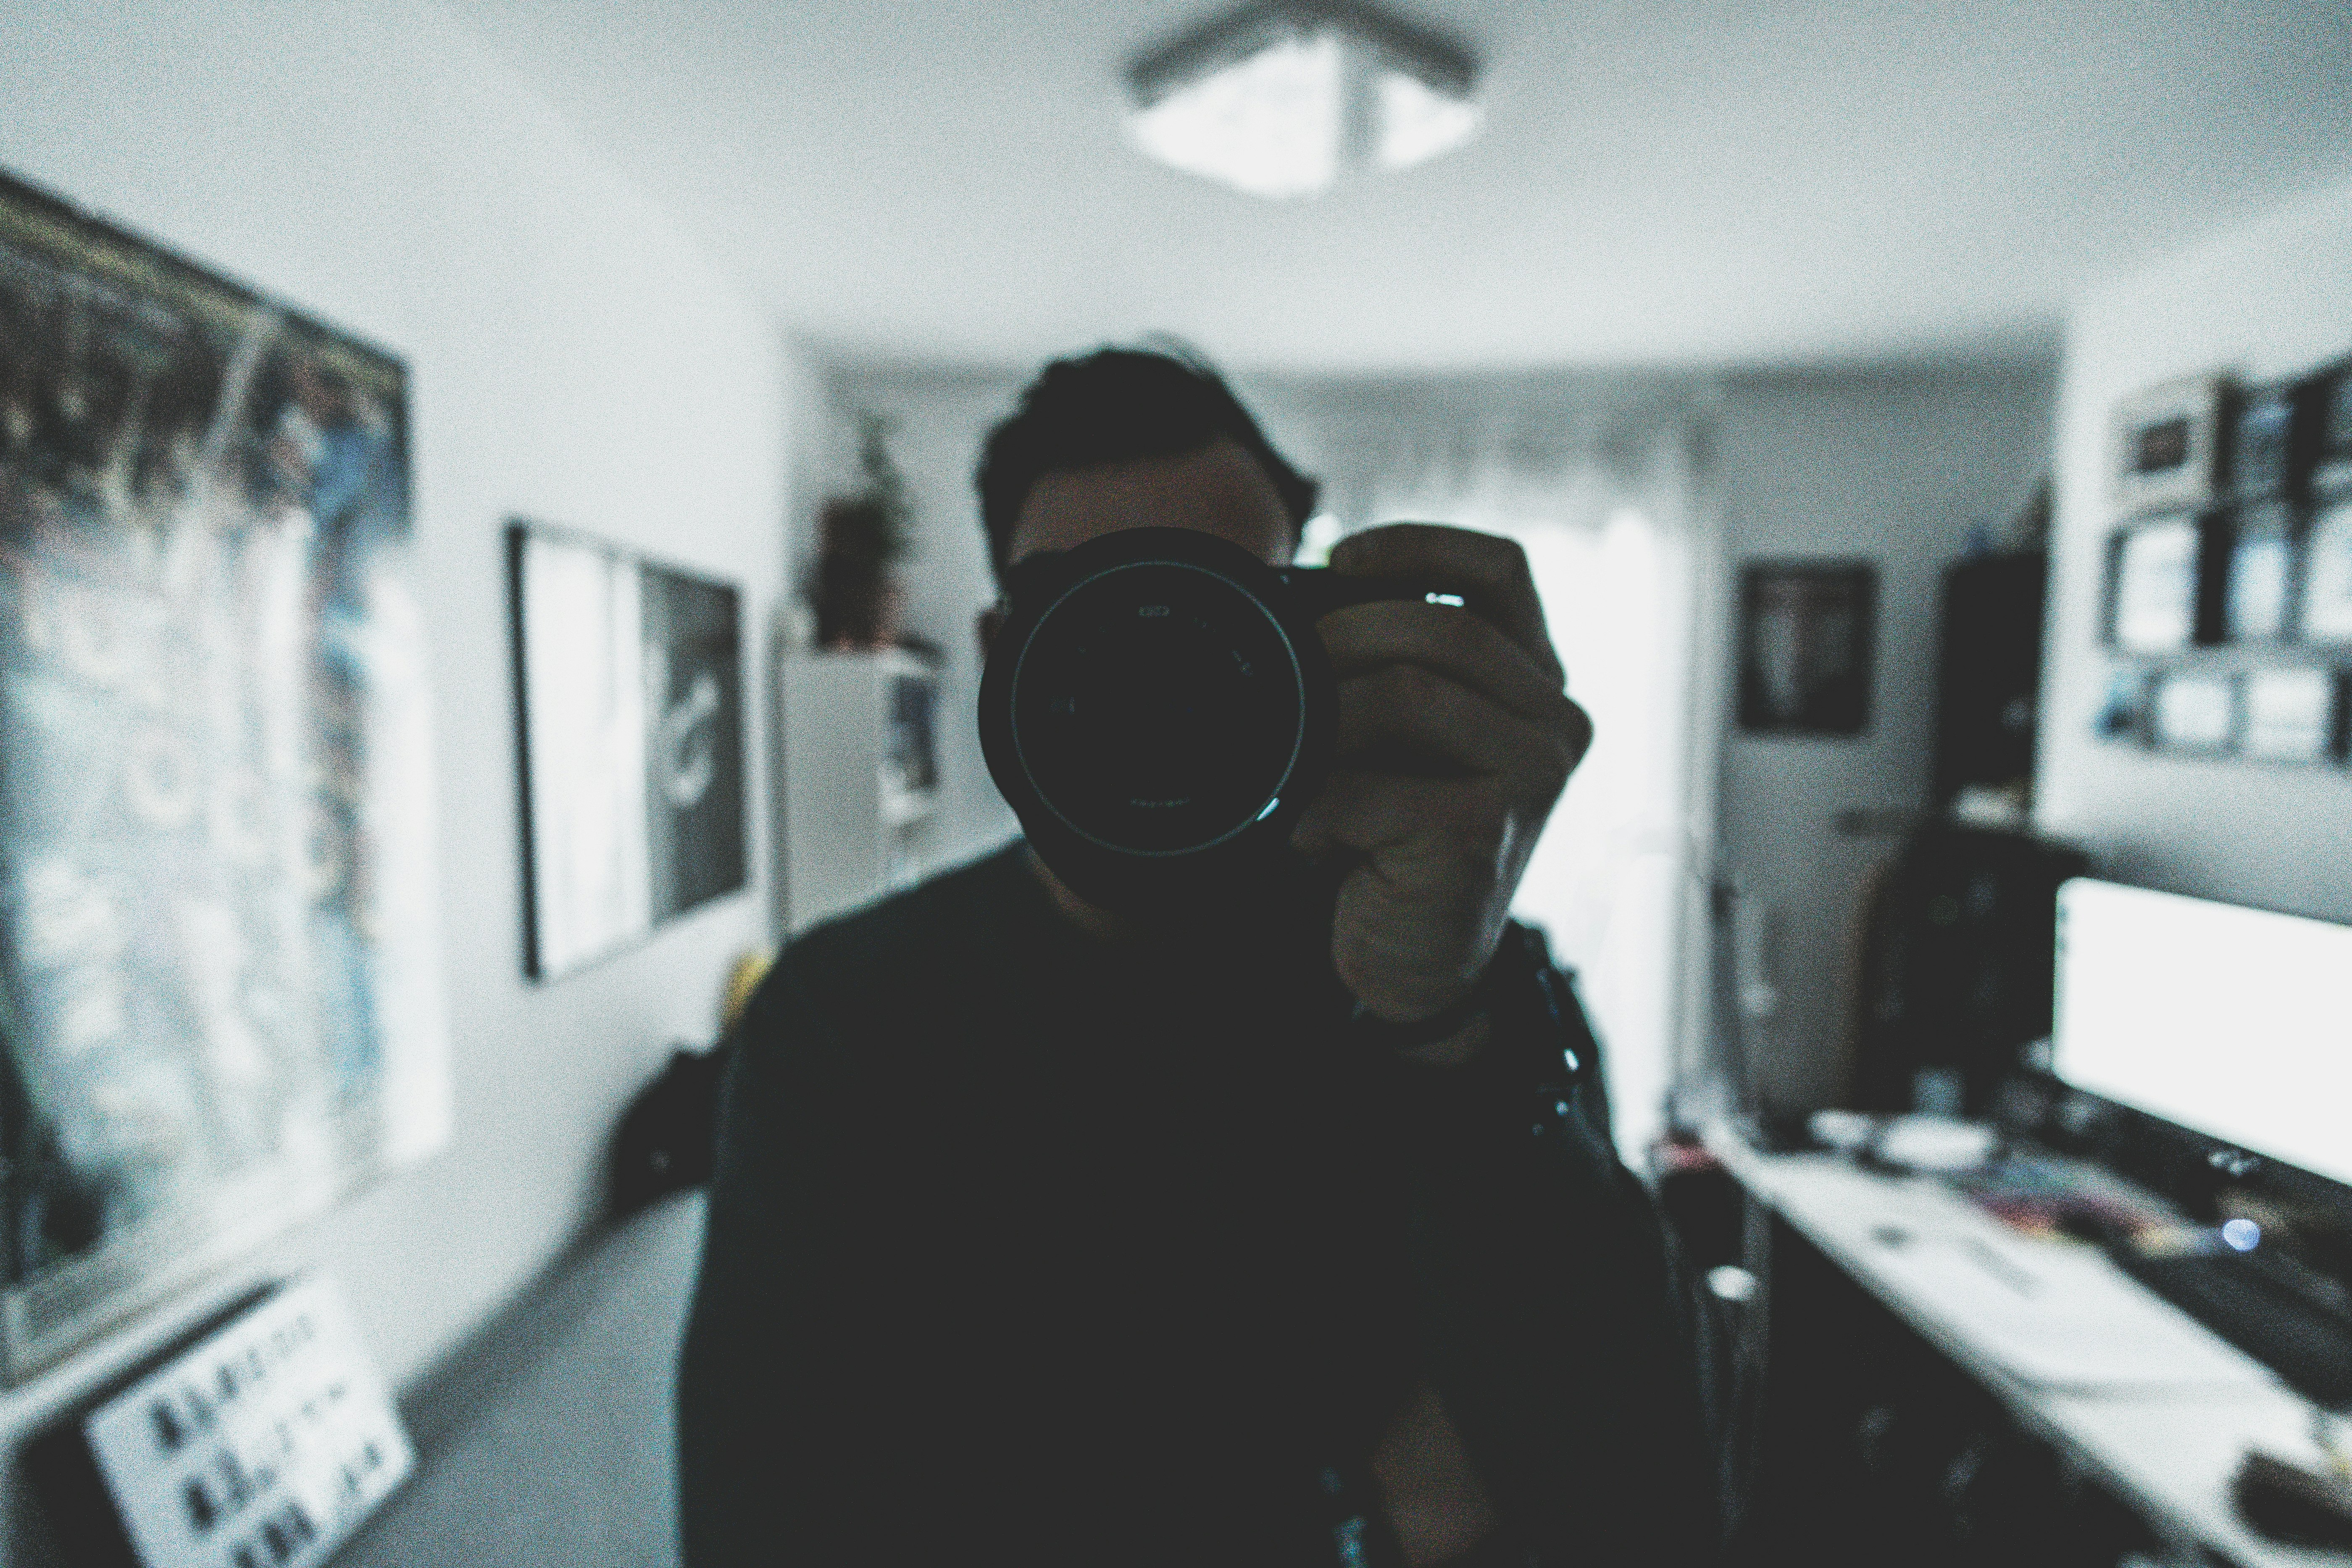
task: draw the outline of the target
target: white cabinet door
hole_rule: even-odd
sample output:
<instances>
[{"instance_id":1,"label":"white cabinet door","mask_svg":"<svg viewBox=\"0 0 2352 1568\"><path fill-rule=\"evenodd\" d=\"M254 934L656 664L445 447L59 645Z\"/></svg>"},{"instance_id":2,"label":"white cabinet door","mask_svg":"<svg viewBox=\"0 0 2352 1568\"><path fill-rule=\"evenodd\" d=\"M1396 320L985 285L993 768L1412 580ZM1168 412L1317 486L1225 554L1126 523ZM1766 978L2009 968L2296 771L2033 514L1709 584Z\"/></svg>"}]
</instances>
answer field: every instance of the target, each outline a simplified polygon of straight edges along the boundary
<instances>
[{"instance_id":1,"label":"white cabinet door","mask_svg":"<svg viewBox=\"0 0 2352 1568\"><path fill-rule=\"evenodd\" d=\"M908 786L905 738L893 735L893 716L907 710L899 693L903 682L933 682L929 666L902 651L847 653L795 652L780 662L776 689L782 751L778 823L787 936L869 902L919 875L919 836L935 792Z\"/></svg>"}]
</instances>

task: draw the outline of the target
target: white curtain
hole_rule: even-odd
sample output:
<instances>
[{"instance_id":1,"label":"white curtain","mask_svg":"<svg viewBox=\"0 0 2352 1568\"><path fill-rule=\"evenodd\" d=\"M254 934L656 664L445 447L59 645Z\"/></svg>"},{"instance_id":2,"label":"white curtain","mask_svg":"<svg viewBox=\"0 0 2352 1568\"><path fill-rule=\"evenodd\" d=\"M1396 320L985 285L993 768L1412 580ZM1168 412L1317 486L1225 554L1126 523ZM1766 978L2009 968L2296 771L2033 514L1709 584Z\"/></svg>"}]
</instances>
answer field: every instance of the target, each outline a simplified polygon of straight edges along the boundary
<instances>
[{"instance_id":1,"label":"white curtain","mask_svg":"<svg viewBox=\"0 0 2352 1568\"><path fill-rule=\"evenodd\" d=\"M1605 1054L1619 1148L1635 1163L1661 1125L1664 1099L1696 1021L1687 1013L1706 931L1696 877L1712 807L1712 753L1698 722L1696 615L1711 560L1714 522L1704 456L1708 389L1702 384L1656 377L1533 375L1465 380L1267 389L1256 395L1276 440L1324 481L1324 517L1311 531L1310 549L1348 531L1391 521L1443 521L1510 536L1525 547L1573 697L1593 716L1596 739L1538 842L1516 911L1548 931L1560 962L1573 968Z\"/></svg>"}]
</instances>

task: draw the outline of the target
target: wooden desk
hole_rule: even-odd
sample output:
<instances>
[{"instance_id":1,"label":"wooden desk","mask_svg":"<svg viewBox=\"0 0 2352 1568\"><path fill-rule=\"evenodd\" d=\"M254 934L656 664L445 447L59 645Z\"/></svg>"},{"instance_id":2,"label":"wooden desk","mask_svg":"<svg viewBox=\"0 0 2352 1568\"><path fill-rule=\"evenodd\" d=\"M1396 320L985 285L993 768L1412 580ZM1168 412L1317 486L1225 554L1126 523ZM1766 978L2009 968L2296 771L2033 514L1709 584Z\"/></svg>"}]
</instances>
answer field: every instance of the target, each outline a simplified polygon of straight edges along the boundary
<instances>
[{"instance_id":1,"label":"wooden desk","mask_svg":"<svg viewBox=\"0 0 2352 1568\"><path fill-rule=\"evenodd\" d=\"M1830 1154L1766 1155L1727 1131L1708 1136L1707 1145L1755 1203L1778 1216L1941 1353L2000 1399L2017 1420L2084 1468L2186 1554L2209 1549L2249 1568L2343 1568L2352 1555L2280 1545L2245 1528L2229 1498L2230 1481L2249 1446L2257 1443L2287 1458L2316 1461L2309 1405L2263 1367L2114 1268L2097 1250L2077 1242L2032 1240L2009 1228L1931 1178L1878 1175Z\"/></svg>"}]
</instances>

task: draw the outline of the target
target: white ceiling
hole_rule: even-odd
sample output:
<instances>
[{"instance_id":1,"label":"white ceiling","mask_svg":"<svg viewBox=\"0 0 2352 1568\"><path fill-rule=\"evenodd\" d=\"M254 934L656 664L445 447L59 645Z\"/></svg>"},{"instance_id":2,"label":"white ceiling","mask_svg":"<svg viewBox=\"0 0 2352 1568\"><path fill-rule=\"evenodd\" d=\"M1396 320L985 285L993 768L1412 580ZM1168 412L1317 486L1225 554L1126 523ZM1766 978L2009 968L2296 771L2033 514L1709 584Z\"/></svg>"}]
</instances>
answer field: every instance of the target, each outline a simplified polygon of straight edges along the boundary
<instances>
[{"instance_id":1,"label":"white ceiling","mask_svg":"<svg viewBox=\"0 0 2352 1568\"><path fill-rule=\"evenodd\" d=\"M1221 5L1183 0L455 0L500 51L794 330L841 353L928 362L1010 363L1156 327L1182 332L1238 368L1402 370L1580 363L1764 363L2044 351L2068 293L2352 170L2352 0L1412 0L1406 11L1458 35L1486 60L1488 121L1483 139L1452 158L1301 204L1265 204L1144 162L1120 138L1117 78L1129 55Z\"/></svg>"}]
</instances>

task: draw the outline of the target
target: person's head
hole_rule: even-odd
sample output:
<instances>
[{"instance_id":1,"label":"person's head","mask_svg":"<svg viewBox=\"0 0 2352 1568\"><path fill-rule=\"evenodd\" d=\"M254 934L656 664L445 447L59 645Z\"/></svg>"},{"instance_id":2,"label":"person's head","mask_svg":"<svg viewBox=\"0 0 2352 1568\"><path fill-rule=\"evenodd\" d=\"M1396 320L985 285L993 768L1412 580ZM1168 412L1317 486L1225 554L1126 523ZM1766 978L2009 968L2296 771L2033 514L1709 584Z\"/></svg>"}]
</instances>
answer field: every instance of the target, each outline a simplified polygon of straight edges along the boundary
<instances>
[{"instance_id":1,"label":"person's head","mask_svg":"<svg viewBox=\"0 0 2352 1568\"><path fill-rule=\"evenodd\" d=\"M1034 552L1070 549L1097 536L1138 526L1182 527L1217 534L1276 566L1292 560L1318 488L1275 451L1254 419L1209 365L1183 353L1106 349L1049 364L1024 392L1014 412L991 433L975 474L993 568L1002 584L1011 566ZM1130 924L1087 906L1048 872L1045 879L1066 911L1100 932L1136 934ZM982 653L992 641L1003 611L992 607L979 617ZM1230 919L1217 928L1233 934L1242 927Z\"/></svg>"},{"instance_id":2,"label":"person's head","mask_svg":"<svg viewBox=\"0 0 2352 1568\"><path fill-rule=\"evenodd\" d=\"M1287 563L1316 500L1317 487L1278 454L1220 376L1202 361L1179 353L1108 348L1048 364L1024 392L1013 414L992 430L975 476L993 567L1001 583L1011 564L1034 551L1066 549L1103 533L1144 525L1188 527L1222 535L1275 564Z\"/></svg>"}]
</instances>

